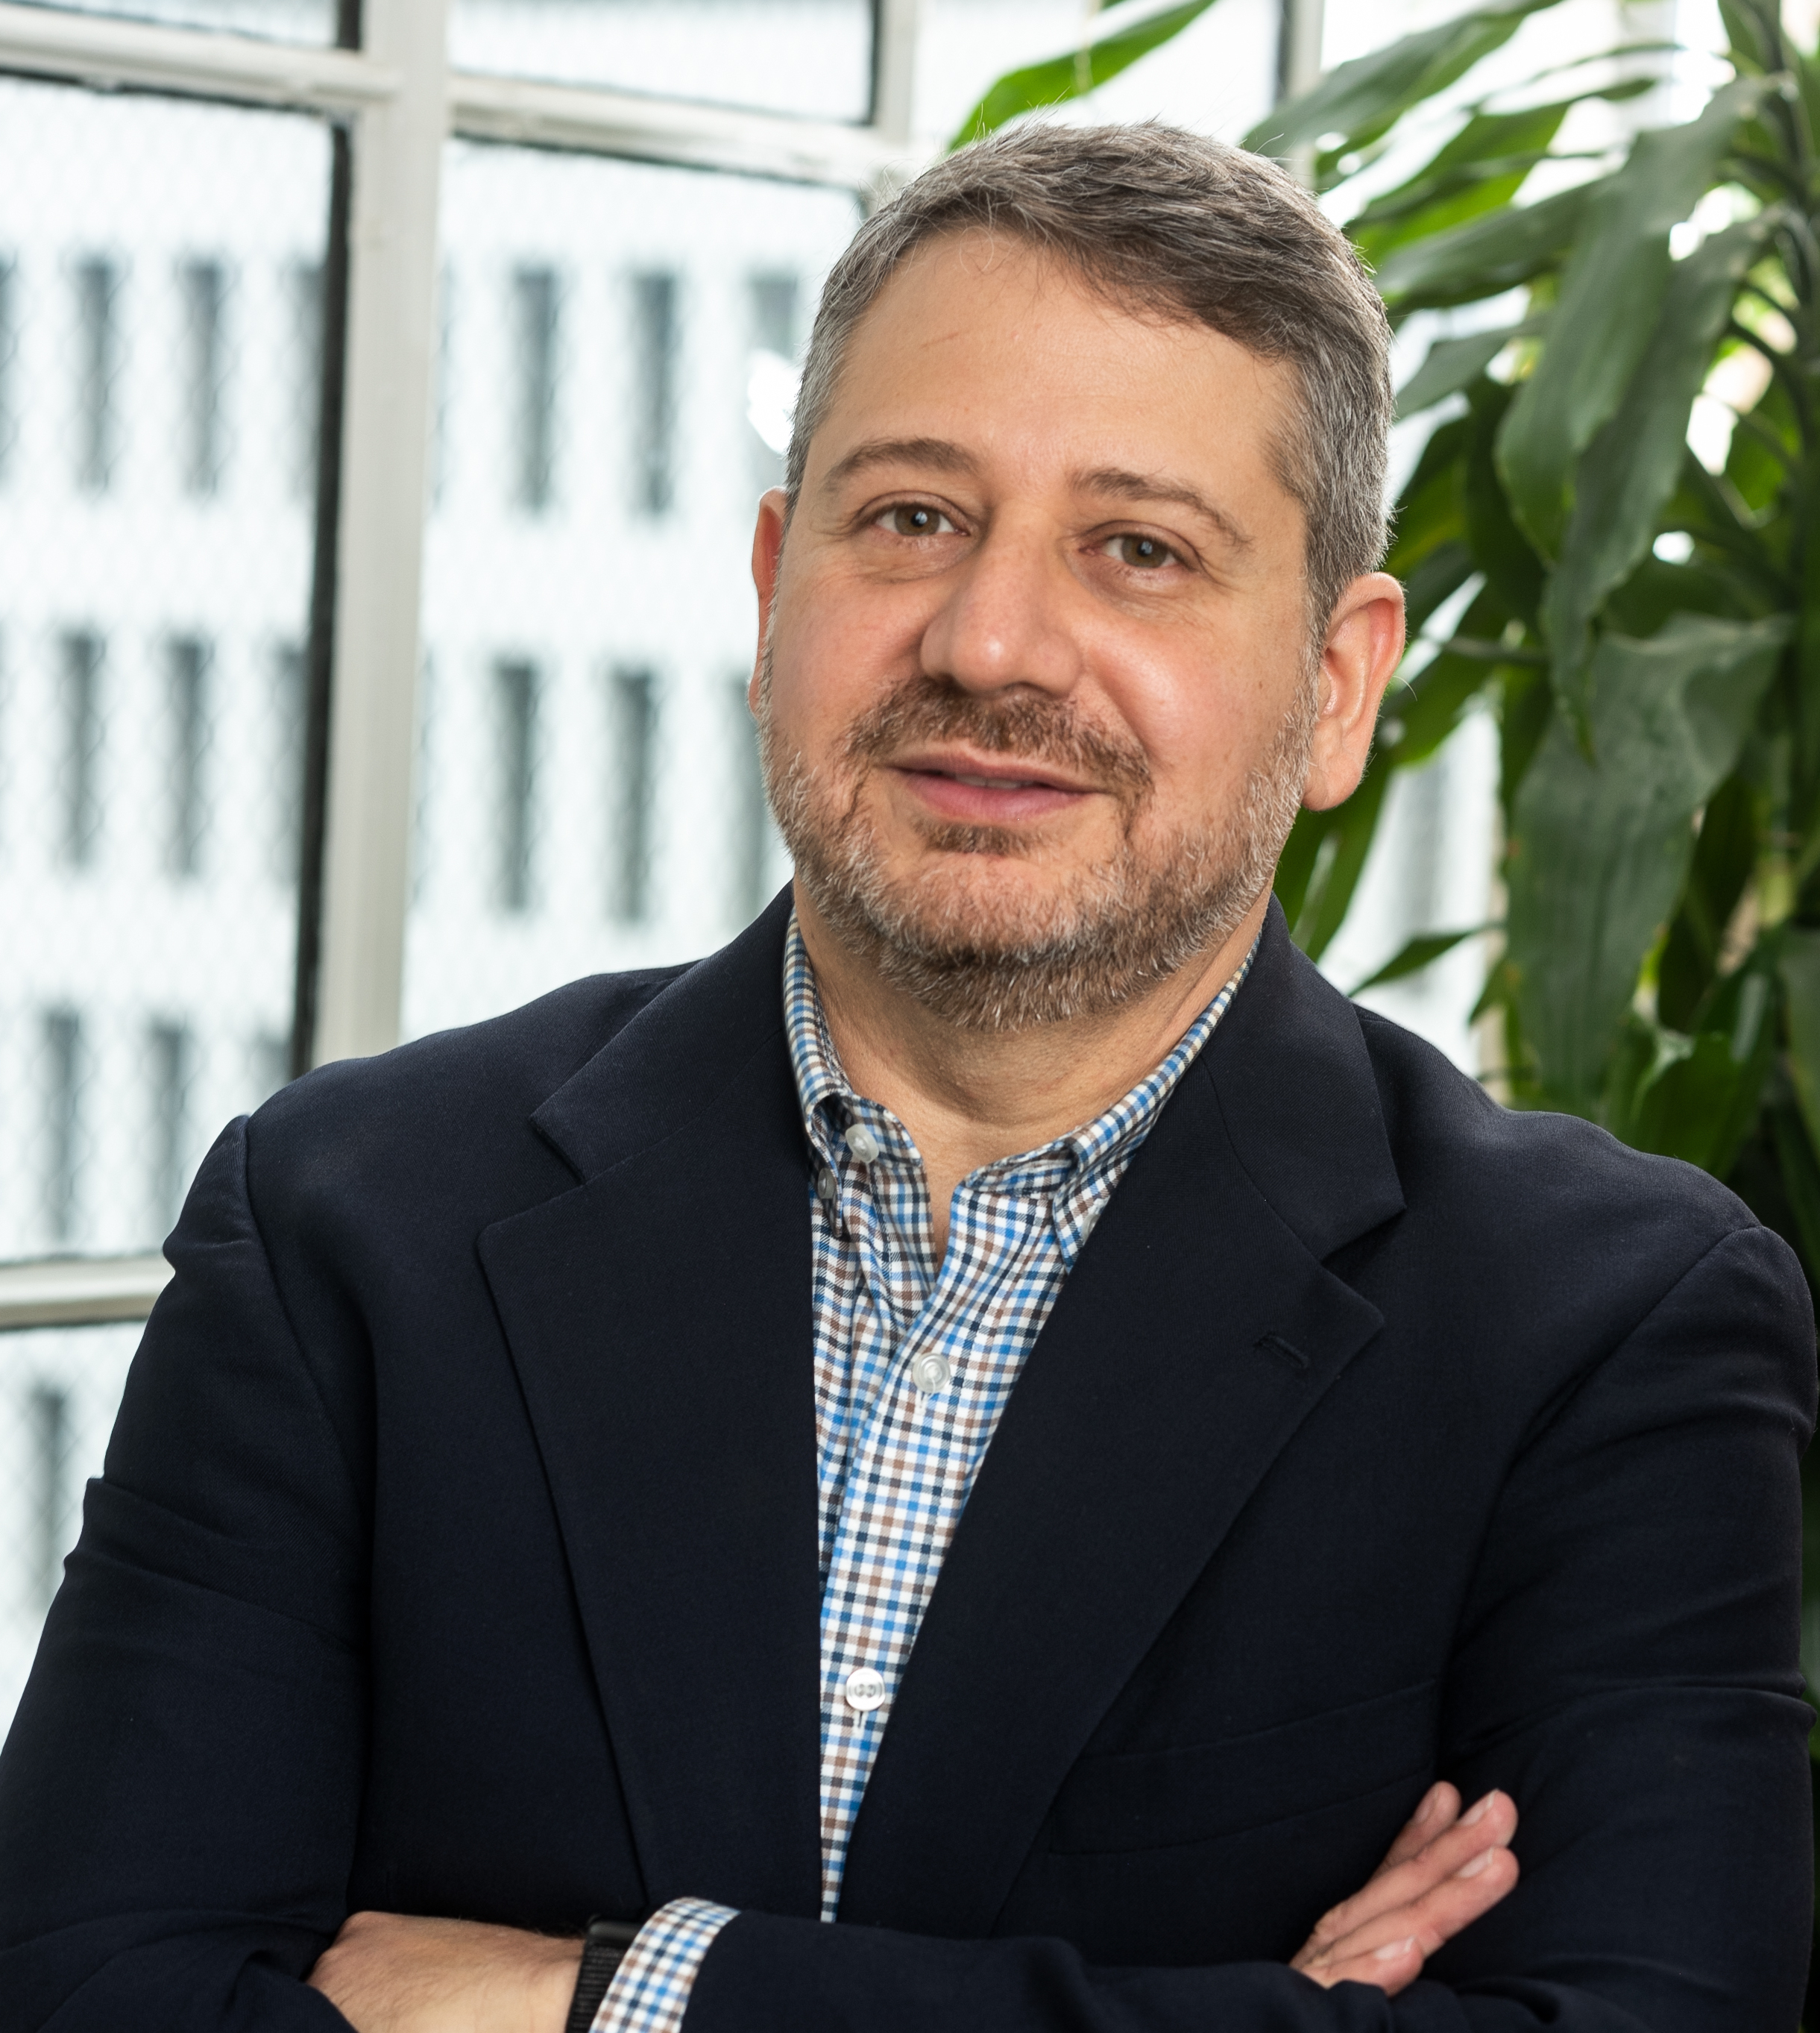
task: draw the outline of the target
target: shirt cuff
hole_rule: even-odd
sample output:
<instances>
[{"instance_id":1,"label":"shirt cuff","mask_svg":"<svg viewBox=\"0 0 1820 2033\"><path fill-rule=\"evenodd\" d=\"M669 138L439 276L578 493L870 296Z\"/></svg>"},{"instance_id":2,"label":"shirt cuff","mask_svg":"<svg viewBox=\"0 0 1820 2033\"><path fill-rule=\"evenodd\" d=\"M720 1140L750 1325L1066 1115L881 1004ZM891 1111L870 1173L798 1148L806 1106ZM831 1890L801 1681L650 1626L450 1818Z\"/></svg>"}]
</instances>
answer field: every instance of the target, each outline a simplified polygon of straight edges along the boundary
<instances>
[{"instance_id":1,"label":"shirt cuff","mask_svg":"<svg viewBox=\"0 0 1820 2033\"><path fill-rule=\"evenodd\" d=\"M679 2033L697 1969L721 1928L737 1915L734 1909L697 1898L675 1900L657 1911L643 1926L619 1965L592 2024L591 2033Z\"/></svg>"}]
</instances>

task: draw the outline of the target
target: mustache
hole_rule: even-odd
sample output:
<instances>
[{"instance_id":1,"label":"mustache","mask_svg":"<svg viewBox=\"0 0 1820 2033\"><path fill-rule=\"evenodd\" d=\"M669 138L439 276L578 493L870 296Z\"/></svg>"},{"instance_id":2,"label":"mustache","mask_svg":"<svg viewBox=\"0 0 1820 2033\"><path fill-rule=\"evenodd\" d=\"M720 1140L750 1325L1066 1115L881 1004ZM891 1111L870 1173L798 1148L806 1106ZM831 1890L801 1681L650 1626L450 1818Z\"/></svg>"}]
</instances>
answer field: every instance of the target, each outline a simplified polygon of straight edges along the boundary
<instances>
[{"instance_id":1,"label":"mustache","mask_svg":"<svg viewBox=\"0 0 1820 2033\"><path fill-rule=\"evenodd\" d=\"M875 765L906 747L925 742L962 739L985 751L1035 764L1048 764L1134 804L1149 794L1153 781L1146 758L1137 744L1119 741L1086 722L1071 703L1045 693L1022 692L1010 697L982 696L940 678L919 673L900 684L855 719L844 739L845 759L859 769Z\"/></svg>"}]
</instances>

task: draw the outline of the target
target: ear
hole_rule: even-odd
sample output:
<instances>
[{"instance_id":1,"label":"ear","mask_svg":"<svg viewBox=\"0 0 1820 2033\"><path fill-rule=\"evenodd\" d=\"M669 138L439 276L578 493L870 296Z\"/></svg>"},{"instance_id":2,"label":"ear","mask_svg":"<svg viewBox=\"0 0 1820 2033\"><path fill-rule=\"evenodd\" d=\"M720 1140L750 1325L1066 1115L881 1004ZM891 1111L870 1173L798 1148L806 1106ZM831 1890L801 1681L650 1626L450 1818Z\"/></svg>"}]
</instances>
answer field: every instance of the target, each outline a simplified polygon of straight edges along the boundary
<instances>
[{"instance_id":1,"label":"ear","mask_svg":"<svg viewBox=\"0 0 1820 2033\"><path fill-rule=\"evenodd\" d=\"M767 491L760 501L752 548L752 571L758 601L757 639L753 671L748 689L749 706L756 717L758 709L764 642L769 628L779 571L788 507L787 496L782 489L772 489Z\"/></svg>"},{"instance_id":2,"label":"ear","mask_svg":"<svg viewBox=\"0 0 1820 2033\"><path fill-rule=\"evenodd\" d=\"M1355 790L1366 766L1382 696L1402 657L1405 638L1403 593L1399 581L1388 574L1376 571L1353 580L1336 602L1328 630L1321 663L1321 705L1314 731L1302 803L1311 809L1323 810L1340 804Z\"/></svg>"}]
</instances>

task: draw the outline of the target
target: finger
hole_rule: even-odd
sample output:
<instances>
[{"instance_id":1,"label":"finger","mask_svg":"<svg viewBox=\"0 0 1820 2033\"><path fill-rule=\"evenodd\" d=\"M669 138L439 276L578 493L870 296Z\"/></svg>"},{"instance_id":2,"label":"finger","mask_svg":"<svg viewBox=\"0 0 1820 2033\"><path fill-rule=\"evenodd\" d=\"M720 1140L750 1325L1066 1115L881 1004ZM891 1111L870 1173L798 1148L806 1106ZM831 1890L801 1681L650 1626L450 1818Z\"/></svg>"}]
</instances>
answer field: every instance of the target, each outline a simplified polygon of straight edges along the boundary
<instances>
[{"instance_id":1,"label":"finger","mask_svg":"<svg viewBox=\"0 0 1820 2033\"><path fill-rule=\"evenodd\" d=\"M1458 1821L1461 1810L1461 1798L1456 1787L1441 1780L1429 1789L1386 1854L1374 1877L1417 1855L1427 1844Z\"/></svg>"},{"instance_id":2,"label":"finger","mask_svg":"<svg viewBox=\"0 0 1820 2033\"><path fill-rule=\"evenodd\" d=\"M1373 1984L1392 1996L1402 1990L1420 1974L1426 1960L1419 1942L1414 1937L1405 1937L1339 1963L1309 1969L1302 1972L1327 1988L1344 1981Z\"/></svg>"},{"instance_id":3,"label":"finger","mask_svg":"<svg viewBox=\"0 0 1820 2033\"><path fill-rule=\"evenodd\" d=\"M1330 1943L1309 1961L1305 1973L1314 1975L1355 1963L1405 1940L1415 1940L1426 1958L1503 1900L1515 1885L1519 1874L1516 1859L1508 1848L1496 1848L1480 1852L1458 1873L1409 1904L1376 1917Z\"/></svg>"},{"instance_id":4,"label":"finger","mask_svg":"<svg viewBox=\"0 0 1820 2033\"><path fill-rule=\"evenodd\" d=\"M1508 1843L1517 1825L1516 1809L1508 1796L1494 1791L1433 1839L1415 1856L1383 1869L1357 1893L1324 1915L1317 1924L1302 1953L1329 1948L1366 1923L1408 1904L1451 1877L1478 1854Z\"/></svg>"}]
</instances>

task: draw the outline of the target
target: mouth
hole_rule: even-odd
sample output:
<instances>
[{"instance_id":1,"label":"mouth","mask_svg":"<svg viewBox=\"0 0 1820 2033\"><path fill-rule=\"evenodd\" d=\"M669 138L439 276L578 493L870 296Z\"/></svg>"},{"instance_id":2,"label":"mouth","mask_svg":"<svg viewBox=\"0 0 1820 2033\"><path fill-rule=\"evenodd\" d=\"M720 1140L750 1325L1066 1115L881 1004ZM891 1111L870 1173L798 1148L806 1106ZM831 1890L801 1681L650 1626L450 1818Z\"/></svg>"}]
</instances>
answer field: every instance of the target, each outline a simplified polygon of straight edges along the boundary
<instances>
[{"instance_id":1,"label":"mouth","mask_svg":"<svg viewBox=\"0 0 1820 2033\"><path fill-rule=\"evenodd\" d=\"M1098 794L1097 786L1079 783L1048 766L1022 758L924 752L892 758L885 768L919 807L946 821L1003 826L1035 821L1079 805Z\"/></svg>"}]
</instances>

